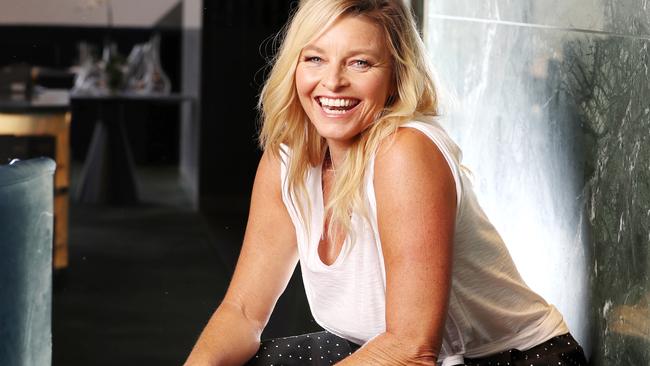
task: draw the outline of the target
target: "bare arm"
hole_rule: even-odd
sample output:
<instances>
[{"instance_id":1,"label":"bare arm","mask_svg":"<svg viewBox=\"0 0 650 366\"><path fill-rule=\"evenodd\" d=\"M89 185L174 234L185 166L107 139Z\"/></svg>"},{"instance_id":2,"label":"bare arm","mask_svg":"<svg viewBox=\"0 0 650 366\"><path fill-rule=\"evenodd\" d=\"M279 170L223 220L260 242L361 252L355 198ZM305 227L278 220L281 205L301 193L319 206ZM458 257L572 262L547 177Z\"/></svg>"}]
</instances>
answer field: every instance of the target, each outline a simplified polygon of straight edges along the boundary
<instances>
[{"instance_id":1,"label":"bare arm","mask_svg":"<svg viewBox=\"0 0 650 366\"><path fill-rule=\"evenodd\" d=\"M388 141L381 146L376 159L374 180L377 201L378 221L386 272L386 331L373 339L344 361L340 365L435 365L441 343L447 309L451 277L452 246L456 211L456 194L454 180L448 165L437 147L426 137L416 130L405 128L399 130L393 144Z\"/></svg>"},{"instance_id":2,"label":"bare arm","mask_svg":"<svg viewBox=\"0 0 650 366\"><path fill-rule=\"evenodd\" d=\"M221 365L242 365L255 354L259 346L260 336L280 295L284 290L298 260L295 234L295 230L281 198L280 173L280 161L269 153L265 153L260 162L254 184L249 217L241 253L231 282L224 299L207 324L185 364L186 366Z\"/></svg>"}]
</instances>

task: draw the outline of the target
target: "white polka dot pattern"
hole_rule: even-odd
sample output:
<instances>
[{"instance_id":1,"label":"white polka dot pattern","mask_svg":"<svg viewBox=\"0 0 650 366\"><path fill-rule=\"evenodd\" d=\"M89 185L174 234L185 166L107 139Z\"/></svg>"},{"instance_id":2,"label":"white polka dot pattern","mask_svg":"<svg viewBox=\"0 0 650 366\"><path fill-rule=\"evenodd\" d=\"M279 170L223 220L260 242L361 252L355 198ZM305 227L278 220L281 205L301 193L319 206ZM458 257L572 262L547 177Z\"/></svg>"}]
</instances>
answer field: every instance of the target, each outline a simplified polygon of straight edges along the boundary
<instances>
[{"instance_id":1,"label":"white polka dot pattern","mask_svg":"<svg viewBox=\"0 0 650 366\"><path fill-rule=\"evenodd\" d=\"M267 340L262 342L258 352L245 366L315 365L313 366L331 365L342 360L360 347L359 346L344 339L325 331L307 334L296 336Z\"/></svg>"},{"instance_id":2,"label":"white polka dot pattern","mask_svg":"<svg viewBox=\"0 0 650 366\"><path fill-rule=\"evenodd\" d=\"M465 358L465 365L468 366L585 366L588 364L582 348L569 333L561 336L554 337L547 341L526 351L520 351L515 349L504 351L494 355L476 359Z\"/></svg>"}]
</instances>

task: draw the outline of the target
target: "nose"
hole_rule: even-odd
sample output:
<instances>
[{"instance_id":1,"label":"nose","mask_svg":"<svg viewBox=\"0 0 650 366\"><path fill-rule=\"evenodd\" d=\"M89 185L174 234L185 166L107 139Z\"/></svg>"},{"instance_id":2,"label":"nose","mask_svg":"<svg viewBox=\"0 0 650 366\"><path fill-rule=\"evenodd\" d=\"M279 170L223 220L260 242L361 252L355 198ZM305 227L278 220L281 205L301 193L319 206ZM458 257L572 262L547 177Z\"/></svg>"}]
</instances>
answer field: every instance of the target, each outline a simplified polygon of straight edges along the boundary
<instances>
[{"instance_id":1,"label":"nose","mask_svg":"<svg viewBox=\"0 0 650 366\"><path fill-rule=\"evenodd\" d=\"M348 85L348 81L345 75L344 71L341 66L334 64L328 66L322 78L321 83L324 87L332 91L335 91L339 89Z\"/></svg>"}]
</instances>

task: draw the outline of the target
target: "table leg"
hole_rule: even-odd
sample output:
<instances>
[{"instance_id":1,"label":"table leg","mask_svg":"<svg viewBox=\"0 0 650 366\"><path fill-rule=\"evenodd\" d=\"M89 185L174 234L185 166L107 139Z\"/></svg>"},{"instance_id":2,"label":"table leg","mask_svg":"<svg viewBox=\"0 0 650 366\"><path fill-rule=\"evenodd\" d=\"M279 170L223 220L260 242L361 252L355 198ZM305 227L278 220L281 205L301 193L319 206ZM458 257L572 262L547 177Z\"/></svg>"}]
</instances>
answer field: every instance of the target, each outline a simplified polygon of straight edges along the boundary
<instances>
[{"instance_id":1,"label":"table leg","mask_svg":"<svg viewBox=\"0 0 650 366\"><path fill-rule=\"evenodd\" d=\"M135 177L135 170L131 151L124 126L124 104L119 103L106 103L100 107L99 118L96 124L83 168L78 188L76 192L76 198L80 203L134 204L138 202L137 183Z\"/></svg>"}]
</instances>

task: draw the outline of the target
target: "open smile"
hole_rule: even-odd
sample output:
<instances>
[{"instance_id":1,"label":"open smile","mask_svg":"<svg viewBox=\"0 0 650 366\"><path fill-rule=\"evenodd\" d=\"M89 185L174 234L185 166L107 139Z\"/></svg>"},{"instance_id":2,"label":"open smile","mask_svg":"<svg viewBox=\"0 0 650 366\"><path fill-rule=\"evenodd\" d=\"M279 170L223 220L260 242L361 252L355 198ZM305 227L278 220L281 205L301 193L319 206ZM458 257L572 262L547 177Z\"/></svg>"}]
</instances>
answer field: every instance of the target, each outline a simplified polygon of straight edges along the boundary
<instances>
[{"instance_id":1,"label":"open smile","mask_svg":"<svg viewBox=\"0 0 650 366\"><path fill-rule=\"evenodd\" d=\"M325 113L331 115L342 115L352 110L359 105L361 101L355 98L336 98L320 97L316 97L315 99Z\"/></svg>"}]
</instances>

